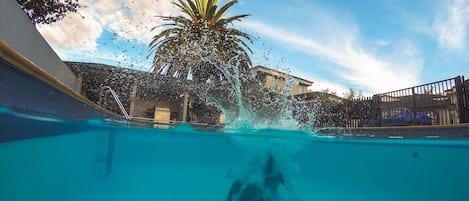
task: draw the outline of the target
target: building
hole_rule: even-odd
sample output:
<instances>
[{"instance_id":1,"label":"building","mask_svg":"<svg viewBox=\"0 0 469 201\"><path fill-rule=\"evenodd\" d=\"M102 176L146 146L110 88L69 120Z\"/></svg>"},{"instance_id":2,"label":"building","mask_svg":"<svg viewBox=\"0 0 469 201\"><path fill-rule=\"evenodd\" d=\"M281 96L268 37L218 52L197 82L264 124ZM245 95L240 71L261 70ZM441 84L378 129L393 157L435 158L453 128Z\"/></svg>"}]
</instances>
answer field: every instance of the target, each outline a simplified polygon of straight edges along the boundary
<instances>
[{"instance_id":1,"label":"building","mask_svg":"<svg viewBox=\"0 0 469 201\"><path fill-rule=\"evenodd\" d=\"M310 92L312 92L307 88L313 85L313 82L296 76L291 75L275 70L265 67L261 66L257 66L253 68L250 70L256 73L257 73L257 78L262 81L263 84L269 87L274 88L279 91L285 88L287 81L288 78L293 78L293 80L297 83L292 87L291 91L291 95L295 95L304 94Z\"/></svg>"}]
</instances>

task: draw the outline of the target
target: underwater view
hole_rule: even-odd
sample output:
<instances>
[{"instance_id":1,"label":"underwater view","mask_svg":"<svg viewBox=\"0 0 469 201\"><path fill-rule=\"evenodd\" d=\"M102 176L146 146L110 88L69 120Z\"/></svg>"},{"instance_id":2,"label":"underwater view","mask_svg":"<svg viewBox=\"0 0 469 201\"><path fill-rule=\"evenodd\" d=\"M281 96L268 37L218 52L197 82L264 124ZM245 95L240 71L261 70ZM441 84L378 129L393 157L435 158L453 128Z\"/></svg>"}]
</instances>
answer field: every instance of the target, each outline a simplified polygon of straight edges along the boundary
<instances>
[{"instance_id":1,"label":"underwater view","mask_svg":"<svg viewBox=\"0 0 469 201\"><path fill-rule=\"evenodd\" d=\"M469 91L468 50L469 0L450 0L442 2L364 1L353 2L323 1L165 0L18 0L0 2L0 201L329 201L469 201Z\"/></svg>"},{"instance_id":2,"label":"underwater view","mask_svg":"<svg viewBox=\"0 0 469 201\"><path fill-rule=\"evenodd\" d=\"M249 132L227 133L197 131L187 126L181 126L171 129L133 128L111 125L96 121L78 123L84 131L77 133L0 143L0 194L3 200L140 200L202 200L206 201L227 200L252 201L309 200L376 200L391 201L466 200L469 196L469 179L468 168L469 142L464 140L428 140L356 139L325 138L297 131L279 130L254 130ZM60 121L51 123L51 119L16 119L2 112L2 120L19 121L32 125L41 121L49 121L51 127L76 128L77 122Z\"/></svg>"}]
</instances>

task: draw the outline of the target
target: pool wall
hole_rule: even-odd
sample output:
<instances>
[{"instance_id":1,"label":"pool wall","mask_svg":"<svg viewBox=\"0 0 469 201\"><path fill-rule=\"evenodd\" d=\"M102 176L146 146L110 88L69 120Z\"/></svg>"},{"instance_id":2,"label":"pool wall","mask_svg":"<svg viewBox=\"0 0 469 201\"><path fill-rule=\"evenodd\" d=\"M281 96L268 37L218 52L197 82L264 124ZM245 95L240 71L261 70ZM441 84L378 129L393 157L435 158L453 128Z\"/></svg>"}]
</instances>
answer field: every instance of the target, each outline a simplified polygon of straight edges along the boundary
<instances>
[{"instance_id":1,"label":"pool wall","mask_svg":"<svg viewBox=\"0 0 469 201\"><path fill-rule=\"evenodd\" d=\"M84 122L94 118L120 120L122 118L106 111L95 104L81 97L68 88L54 88L46 82L53 82L54 79L44 81L30 75L16 68L1 57L0 60L0 142L5 141L16 140L44 136L64 134L77 132L69 128L62 124L63 121L72 121L76 123ZM50 118L46 121L38 120L38 118ZM61 86L59 82L54 86ZM80 128L80 125L76 125L75 128ZM45 75L43 79L48 78Z\"/></svg>"},{"instance_id":2,"label":"pool wall","mask_svg":"<svg viewBox=\"0 0 469 201\"><path fill-rule=\"evenodd\" d=\"M80 83L75 76L61 60L37 30L16 1L12 0L2 0L0 3L0 40L9 45L13 49L22 55L37 66L45 71L70 88L75 90L79 90Z\"/></svg>"},{"instance_id":3,"label":"pool wall","mask_svg":"<svg viewBox=\"0 0 469 201\"><path fill-rule=\"evenodd\" d=\"M78 122L96 118L103 119L121 120L121 117L109 112L92 102L83 97L48 73L34 64L12 48L0 38L0 142L5 141L16 140L44 136L71 133L72 130L67 130L60 122L65 120ZM34 118L44 118L44 117L56 119L58 121L35 121ZM19 116L29 116L26 120L34 119L31 121L25 121L23 117L21 121L13 119ZM39 131L33 133L32 130Z\"/></svg>"},{"instance_id":4,"label":"pool wall","mask_svg":"<svg viewBox=\"0 0 469 201\"><path fill-rule=\"evenodd\" d=\"M46 116L53 116L57 118L71 119L85 119L93 117L102 117L101 112L87 104L78 100L58 89L54 88L42 81L19 70L12 65L0 58L0 106L9 108L15 111Z\"/></svg>"}]
</instances>

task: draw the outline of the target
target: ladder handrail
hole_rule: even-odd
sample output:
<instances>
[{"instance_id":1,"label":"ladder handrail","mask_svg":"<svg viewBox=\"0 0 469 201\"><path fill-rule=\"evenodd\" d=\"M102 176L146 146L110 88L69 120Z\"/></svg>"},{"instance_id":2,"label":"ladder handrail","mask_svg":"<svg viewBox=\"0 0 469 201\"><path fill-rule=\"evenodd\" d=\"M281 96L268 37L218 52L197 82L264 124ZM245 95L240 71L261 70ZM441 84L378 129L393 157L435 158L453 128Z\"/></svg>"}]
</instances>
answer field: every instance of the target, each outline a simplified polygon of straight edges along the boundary
<instances>
[{"instance_id":1,"label":"ladder handrail","mask_svg":"<svg viewBox=\"0 0 469 201\"><path fill-rule=\"evenodd\" d=\"M118 105L121 111L126 119L129 120L131 119L130 115L128 114L123 105L118 97L116 93L111 87L107 86L103 86L101 89L102 92L100 93L106 92L104 93L110 92L113 98L114 98ZM101 104L101 101L100 102Z\"/></svg>"}]
</instances>

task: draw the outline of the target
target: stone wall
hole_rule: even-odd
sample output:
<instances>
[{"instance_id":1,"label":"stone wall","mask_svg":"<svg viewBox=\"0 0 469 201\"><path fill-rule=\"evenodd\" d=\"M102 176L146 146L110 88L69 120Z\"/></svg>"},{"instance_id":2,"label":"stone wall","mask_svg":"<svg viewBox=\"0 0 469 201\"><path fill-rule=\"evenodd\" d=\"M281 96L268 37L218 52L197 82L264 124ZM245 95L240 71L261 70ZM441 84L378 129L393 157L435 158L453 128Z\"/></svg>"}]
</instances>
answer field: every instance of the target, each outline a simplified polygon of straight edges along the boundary
<instances>
[{"instance_id":1,"label":"stone wall","mask_svg":"<svg viewBox=\"0 0 469 201\"><path fill-rule=\"evenodd\" d=\"M173 78L169 78L147 72L101 64L76 62L65 62L70 68L80 79L82 83L81 88L81 94L94 102L99 103L100 99L101 90L103 86L109 86L115 91L127 112L132 116L136 117L153 118L154 107L167 108L171 110L171 119L182 120L182 100L180 96L184 91L183 86L179 81ZM106 103L102 106L115 113L122 114L116 103L112 98L108 96ZM102 104L104 99L101 96Z\"/></svg>"}]
</instances>

